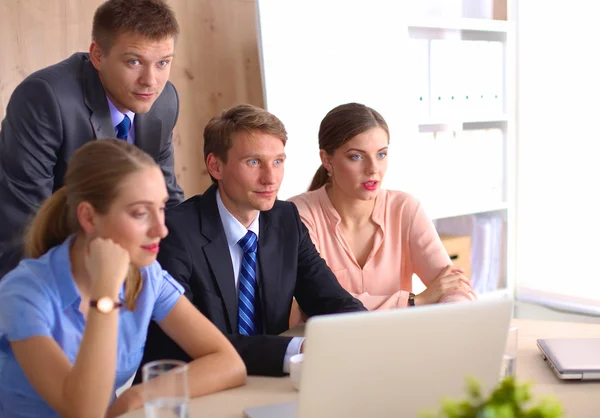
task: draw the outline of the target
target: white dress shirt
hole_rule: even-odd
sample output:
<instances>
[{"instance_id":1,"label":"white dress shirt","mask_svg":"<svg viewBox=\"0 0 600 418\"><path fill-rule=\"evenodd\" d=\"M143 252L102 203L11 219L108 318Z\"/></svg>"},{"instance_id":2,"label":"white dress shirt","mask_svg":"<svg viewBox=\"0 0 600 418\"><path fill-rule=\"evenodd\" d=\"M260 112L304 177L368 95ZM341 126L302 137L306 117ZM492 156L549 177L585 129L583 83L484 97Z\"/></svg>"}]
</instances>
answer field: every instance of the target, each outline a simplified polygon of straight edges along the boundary
<instances>
[{"instance_id":1,"label":"white dress shirt","mask_svg":"<svg viewBox=\"0 0 600 418\"><path fill-rule=\"evenodd\" d=\"M232 262L236 291L238 291L239 275L243 257L243 251L240 245L238 245L239 240L243 238L249 230L255 233L258 241L259 235L259 223L260 211L248 228L243 225L226 209L221 198L219 189L217 189L216 199L219 213L224 229ZM290 367L290 358L294 355L299 354L304 338L294 337L290 342L287 348L284 358L283 369L284 373L289 373ZM257 262L256 271L257 280L259 280L259 267Z\"/></svg>"}]
</instances>

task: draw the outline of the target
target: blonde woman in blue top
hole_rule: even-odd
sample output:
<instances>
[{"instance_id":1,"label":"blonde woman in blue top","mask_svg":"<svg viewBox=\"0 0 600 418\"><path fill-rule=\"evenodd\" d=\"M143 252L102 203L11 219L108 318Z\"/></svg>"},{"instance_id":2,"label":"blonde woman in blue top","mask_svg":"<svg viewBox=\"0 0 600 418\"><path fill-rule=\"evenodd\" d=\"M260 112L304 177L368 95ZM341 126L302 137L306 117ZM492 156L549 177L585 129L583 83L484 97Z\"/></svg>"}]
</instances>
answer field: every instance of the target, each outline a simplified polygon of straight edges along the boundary
<instances>
[{"instance_id":1,"label":"blonde woman in blue top","mask_svg":"<svg viewBox=\"0 0 600 418\"><path fill-rule=\"evenodd\" d=\"M0 417L80 417L90 418L115 417L143 405L140 385L133 386L115 400L115 390L124 384L135 372L141 360L149 323L152 319L194 359L190 364L190 395L197 396L244 384L246 373L244 364L229 342L182 294L182 289L156 261L160 241L168 232L164 224L164 208L168 195L162 172L154 160L138 148L124 141L112 140L96 140L80 148L69 163L64 186L44 203L34 219L26 239L26 248L30 258L24 260L0 282Z\"/></svg>"}]
</instances>

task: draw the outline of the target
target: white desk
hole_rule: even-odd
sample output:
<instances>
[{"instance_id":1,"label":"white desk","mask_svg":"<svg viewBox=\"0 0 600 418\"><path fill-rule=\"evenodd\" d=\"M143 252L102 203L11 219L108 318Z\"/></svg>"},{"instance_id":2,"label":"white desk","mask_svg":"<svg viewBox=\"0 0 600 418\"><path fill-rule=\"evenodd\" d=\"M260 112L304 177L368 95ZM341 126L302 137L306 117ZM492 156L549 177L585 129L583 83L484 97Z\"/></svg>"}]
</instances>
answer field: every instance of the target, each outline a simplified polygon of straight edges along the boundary
<instances>
[{"instance_id":1,"label":"white desk","mask_svg":"<svg viewBox=\"0 0 600 418\"><path fill-rule=\"evenodd\" d=\"M600 383L578 382L561 382L545 363L536 345L536 339L546 337L600 337L600 325L590 324L514 319L513 324L519 327L519 349L517 363L517 378L521 381L534 380L534 391L536 395L554 394L562 403L568 418L600 417ZM293 387L289 378L248 377L246 386L195 399L190 401L190 418L202 417L221 418L243 418L243 409L249 407L297 400L297 392ZM126 418L144 418L143 409L122 416Z\"/></svg>"}]
</instances>

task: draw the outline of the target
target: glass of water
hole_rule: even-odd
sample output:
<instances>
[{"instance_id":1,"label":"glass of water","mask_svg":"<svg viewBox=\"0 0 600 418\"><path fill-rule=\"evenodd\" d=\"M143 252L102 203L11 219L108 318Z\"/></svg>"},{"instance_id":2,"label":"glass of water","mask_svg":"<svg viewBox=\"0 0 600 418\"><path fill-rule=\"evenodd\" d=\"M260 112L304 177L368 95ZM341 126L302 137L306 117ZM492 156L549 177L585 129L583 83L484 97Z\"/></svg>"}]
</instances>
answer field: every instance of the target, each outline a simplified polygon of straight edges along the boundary
<instances>
[{"instance_id":1,"label":"glass of water","mask_svg":"<svg viewBox=\"0 0 600 418\"><path fill-rule=\"evenodd\" d=\"M509 376L516 377L516 364L518 348L518 331L517 327L509 327L506 344L503 356L502 365L500 373L500 378L502 379Z\"/></svg>"},{"instance_id":2,"label":"glass of water","mask_svg":"<svg viewBox=\"0 0 600 418\"><path fill-rule=\"evenodd\" d=\"M144 402L145 414L147 418L188 418L188 405L189 397L188 374L188 366L184 361L170 360L159 360L145 364L142 369L142 374L144 386Z\"/></svg>"}]
</instances>

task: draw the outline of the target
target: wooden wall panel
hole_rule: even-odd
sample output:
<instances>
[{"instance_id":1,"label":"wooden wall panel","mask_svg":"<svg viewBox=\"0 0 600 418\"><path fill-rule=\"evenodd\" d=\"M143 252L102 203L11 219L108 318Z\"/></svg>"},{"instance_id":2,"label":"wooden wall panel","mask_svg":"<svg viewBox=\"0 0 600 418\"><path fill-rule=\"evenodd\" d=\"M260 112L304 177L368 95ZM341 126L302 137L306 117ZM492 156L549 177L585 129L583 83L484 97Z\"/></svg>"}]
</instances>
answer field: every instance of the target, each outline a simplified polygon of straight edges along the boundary
<instances>
[{"instance_id":1,"label":"wooden wall panel","mask_svg":"<svg viewBox=\"0 0 600 418\"><path fill-rule=\"evenodd\" d=\"M29 74L41 68L61 61L76 51L88 51L93 13L102 0L27 0L1 0L0 5L0 119L4 117L6 105L14 88Z\"/></svg>"},{"instance_id":2,"label":"wooden wall panel","mask_svg":"<svg viewBox=\"0 0 600 418\"><path fill-rule=\"evenodd\" d=\"M203 128L210 118L231 105L244 102L263 106L262 90L256 39L256 4L254 0L169 0L178 17L182 32L178 42L170 80L175 84L180 96L180 114L174 137L177 178L187 196L202 192L211 183L203 163ZM0 119L4 117L6 105L12 92L21 80L33 71L55 63L78 51L87 51L90 43L91 21L95 10L103 0L0 0Z\"/></svg>"},{"instance_id":3,"label":"wooden wall panel","mask_svg":"<svg viewBox=\"0 0 600 418\"><path fill-rule=\"evenodd\" d=\"M182 35L177 43L171 78L180 95L180 116L175 136L176 156L176 173L188 196L204 191L210 182L203 160L203 129L208 121L223 110L237 103L251 103L259 106L263 105L262 90L257 47L256 16L256 5L254 1L229 0L170 0L181 24Z\"/></svg>"}]
</instances>

